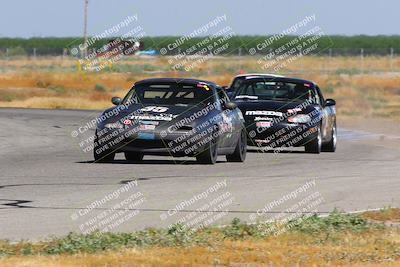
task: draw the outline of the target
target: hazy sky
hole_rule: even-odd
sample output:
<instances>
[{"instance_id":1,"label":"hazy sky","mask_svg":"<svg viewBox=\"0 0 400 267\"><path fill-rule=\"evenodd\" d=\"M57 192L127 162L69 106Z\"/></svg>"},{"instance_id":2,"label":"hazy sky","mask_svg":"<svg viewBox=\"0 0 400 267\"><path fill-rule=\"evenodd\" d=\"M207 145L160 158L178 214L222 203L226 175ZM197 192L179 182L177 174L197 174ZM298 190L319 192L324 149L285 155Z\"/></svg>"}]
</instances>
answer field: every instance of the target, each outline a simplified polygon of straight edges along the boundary
<instances>
[{"instance_id":1,"label":"hazy sky","mask_svg":"<svg viewBox=\"0 0 400 267\"><path fill-rule=\"evenodd\" d=\"M118 23L129 15L138 15L138 23L148 36L173 35L180 35L189 33L218 15L227 14L227 23L237 34L248 35L278 33L308 15L316 14L316 23L323 29L326 34L335 34L356 35L361 34L374 35L383 34L387 35L400 34L400 0L333 0L329 1L319 0L278 0L274 1L262 0L204 0L200 1L180 0L161 0L157 1L145 0L89 0L89 34L96 34ZM84 0L0 0L0 37L22 37L55 36L59 37L74 36L81 36L83 31L83 6Z\"/></svg>"}]
</instances>

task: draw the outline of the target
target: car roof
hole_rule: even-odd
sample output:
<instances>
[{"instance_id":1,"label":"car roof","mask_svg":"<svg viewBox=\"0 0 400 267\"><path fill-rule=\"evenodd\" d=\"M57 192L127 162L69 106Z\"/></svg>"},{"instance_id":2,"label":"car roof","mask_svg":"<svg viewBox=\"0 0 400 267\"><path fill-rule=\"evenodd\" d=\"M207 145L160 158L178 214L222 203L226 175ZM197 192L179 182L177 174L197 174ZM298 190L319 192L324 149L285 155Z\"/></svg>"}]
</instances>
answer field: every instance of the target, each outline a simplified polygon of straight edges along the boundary
<instances>
[{"instance_id":1,"label":"car roof","mask_svg":"<svg viewBox=\"0 0 400 267\"><path fill-rule=\"evenodd\" d=\"M189 78L148 78L150 79L146 79L135 82L135 85L151 83L177 83L194 84L203 83L216 87L218 86L214 83L209 81L197 79Z\"/></svg>"},{"instance_id":2,"label":"car roof","mask_svg":"<svg viewBox=\"0 0 400 267\"><path fill-rule=\"evenodd\" d=\"M283 81L297 83L309 83L314 85L315 87L316 85L313 81L297 78L293 78L284 76L269 74L245 74L236 76L234 77L246 77L246 80L257 79L267 79L271 78L274 80L279 81Z\"/></svg>"},{"instance_id":3,"label":"car roof","mask_svg":"<svg viewBox=\"0 0 400 267\"><path fill-rule=\"evenodd\" d=\"M285 76L273 74L261 73L249 73L245 74L240 74L235 76L235 78L239 77L254 76L263 76L278 77L285 77Z\"/></svg>"}]
</instances>

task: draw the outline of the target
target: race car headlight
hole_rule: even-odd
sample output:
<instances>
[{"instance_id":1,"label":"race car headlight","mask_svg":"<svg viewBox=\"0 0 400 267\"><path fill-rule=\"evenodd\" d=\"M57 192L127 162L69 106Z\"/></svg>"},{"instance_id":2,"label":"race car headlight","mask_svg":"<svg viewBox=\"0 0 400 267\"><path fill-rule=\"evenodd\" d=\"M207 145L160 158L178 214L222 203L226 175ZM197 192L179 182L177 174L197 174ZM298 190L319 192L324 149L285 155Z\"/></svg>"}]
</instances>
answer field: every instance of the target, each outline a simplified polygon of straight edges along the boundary
<instances>
[{"instance_id":1,"label":"race car headlight","mask_svg":"<svg viewBox=\"0 0 400 267\"><path fill-rule=\"evenodd\" d=\"M311 121L311 117L309 115L303 114L299 114L288 118L288 122L297 123L307 123Z\"/></svg>"},{"instance_id":2,"label":"race car headlight","mask_svg":"<svg viewBox=\"0 0 400 267\"><path fill-rule=\"evenodd\" d=\"M123 128L123 125L121 123L117 122L113 123L108 123L104 125L105 128L112 129L119 129Z\"/></svg>"}]
</instances>

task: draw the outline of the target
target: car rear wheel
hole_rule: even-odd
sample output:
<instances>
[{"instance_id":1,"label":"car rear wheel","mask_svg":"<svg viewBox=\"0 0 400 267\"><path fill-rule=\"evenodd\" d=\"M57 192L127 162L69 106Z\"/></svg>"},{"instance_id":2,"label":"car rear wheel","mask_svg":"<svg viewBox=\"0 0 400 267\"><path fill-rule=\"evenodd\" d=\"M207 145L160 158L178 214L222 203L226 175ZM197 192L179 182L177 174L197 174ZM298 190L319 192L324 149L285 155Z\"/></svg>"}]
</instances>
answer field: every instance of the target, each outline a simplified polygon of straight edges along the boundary
<instances>
[{"instance_id":1,"label":"car rear wheel","mask_svg":"<svg viewBox=\"0 0 400 267\"><path fill-rule=\"evenodd\" d=\"M322 151L325 152L335 152L336 148L337 138L337 132L336 121L332 129L332 133L331 140L327 143L322 145Z\"/></svg>"},{"instance_id":2,"label":"car rear wheel","mask_svg":"<svg viewBox=\"0 0 400 267\"><path fill-rule=\"evenodd\" d=\"M107 151L100 153L96 152L96 149L94 149L94 156L95 162L106 162L113 161L115 157L115 153L108 151Z\"/></svg>"},{"instance_id":3,"label":"car rear wheel","mask_svg":"<svg viewBox=\"0 0 400 267\"><path fill-rule=\"evenodd\" d=\"M242 130L236 145L234 153L229 155L226 155L226 158L228 162L244 162L246 157L247 147L247 134L245 130Z\"/></svg>"},{"instance_id":4,"label":"car rear wheel","mask_svg":"<svg viewBox=\"0 0 400 267\"><path fill-rule=\"evenodd\" d=\"M93 150L93 154L95 162L104 162L113 161L115 157L115 153L113 151L107 150L103 151L101 145L99 148L98 144L96 147L96 143L97 145L98 143L97 131L95 134L95 138L94 142L95 146L94 146Z\"/></svg>"},{"instance_id":5,"label":"car rear wheel","mask_svg":"<svg viewBox=\"0 0 400 267\"><path fill-rule=\"evenodd\" d=\"M144 156L142 153L132 152L124 152L124 153L126 160L131 161L142 161Z\"/></svg>"},{"instance_id":6,"label":"car rear wheel","mask_svg":"<svg viewBox=\"0 0 400 267\"><path fill-rule=\"evenodd\" d=\"M322 142L322 135L321 131L320 126L317 126L317 136L310 141L306 144L305 145L305 150L307 153L311 153L318 154L321 152Z\"/></svg>"},{"instance_id":7,"label":"car rear wheel","mask_svg":"<svg viewBox=\"0 0 400 267\"><path fill-rule=\"evenodd\" d=\"M217 160L218 152L217 143L217 139L215 138L213 138L208 144L206 149L202 152L196 156L196 158L199 163L206 164L215 164Z\"/></svg>"},{"instance_id":8,"label":"car rear wheel","mask_svg":"<svg viewBox=\"0 0 400 267\"><path fill-rule=\"evenodd\" d=\"M95 162L108 162L113 161L115 157L115 153L110 153L108 154L95 154L94 159L95 157Z\"/></svg>"}]
</instances>

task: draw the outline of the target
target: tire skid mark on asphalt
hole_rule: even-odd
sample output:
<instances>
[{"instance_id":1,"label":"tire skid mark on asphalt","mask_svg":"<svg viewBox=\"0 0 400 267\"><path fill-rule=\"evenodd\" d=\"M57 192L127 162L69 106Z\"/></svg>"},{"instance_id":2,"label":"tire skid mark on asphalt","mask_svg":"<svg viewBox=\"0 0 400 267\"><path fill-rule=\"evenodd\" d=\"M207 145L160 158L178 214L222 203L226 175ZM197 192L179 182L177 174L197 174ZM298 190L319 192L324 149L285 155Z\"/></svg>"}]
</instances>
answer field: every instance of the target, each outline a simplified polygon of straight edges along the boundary
<instances>
[{"instance_id":1,"label":"tire skid mark on asphalt","mask_svg":"<svg viewBox=\"0 0 400 267\"><path fill-rule=\"evenodd\" d=\"M52 183L30 184L16 184L0 185L0 190L6 188L14 187L33 186L72 186L81 185L92 186L111 185L126 184L130 182L137 181L145 181L153 179L157 179L180 178L243 178L242 176L226 175L217 176L205 175L191 175L190 177L186 176L175 176L172 175L168 176L158 176L142 177L131 179L122 180L117 183ZM264 176L246 176L247 179L278 178L285 178L287 175L268 175ZM5 178L23 178L26 176L6 176ZM40 178L50 178L54 176L40 176Z\"/></svg>"},{"instance_id":2,"label":"tire skid mark on asphalt","mask_svg":"<svg viewBox=\"0 0 400 267\"><path fill-rule=\"evenodd\" d=\"M127 180L123 180L118 183L115 184L117 184L128 183L125 181L143 180L147 180L159 178L186 178L189 176L178 176L171 175L167 176L157 176L141 177L137 177L139 178L134 177L131 179ZM25 178L28 176L22 175L5 175L7 176L2 176L2 178ZM34 176L37 178L53 178L55 177L51 175L49 176L45 176L42 175L38 176ZM91 177L89 176L85 176L85 178L110 178L108 177L103 177L95 176ZM62 176L60 175L56 177L59 178L70 178L70 176ZM69 185L69 183L63 183L60 185ZM220 177L218 176L207 176L210 177ZM106 184L103 185L112 185L116 183L110 184ZM80 182L75 184L80 185ZM46 185L48 184L44 184L42 185ZM100 184L98 185L102 185L104 184ZM0 184L0 188L2 187ZM123 174L124 173L120 174L123 175ZM203 176L198 176L201 177Z\"/></svg>"},{"instance_id":3,"label":"tire skid mark on asphalt","mask_svg":"<svg viewBox=\"0 0 400 267\"><path fill-rule=\"evenodd\" d=\"M20 205L27 203L32 203L32 201L26 200L0 199L0 205L10 206L5 208L0 208L0 210L6 210L20 208L39 209L62 210L78 210L84 208L70 207L54 207L38 206L34 206ZM238 213L245 214L258 213L254 210L205 210L189 209L187 210L180 210L176 213L192 213L190 212L207 213L211 212L214 213ZM275 211L266 211L262 213L267 214L313 214L317 215L328 216L332 211L289 211L285 210L283 211L277 210ZM156 209L144 208L142 209L113 209L116 210L120 210L124 211L127 210L131 211L152 212L168 212L168 209ZM379 209L369 209L350 211L344 212L350 214L356 214L368 211L382 210L378 208ZM95 208L92 210L111 210L108 208ZM1 201L8 201L5 203L1 203Z\"/></svg>"},{"instance_id":4,"label":"tire skid mark on asphalt","mask_svg":"<svg viewBox=\"0 0 400 267\"><path fill-rule=\"evenodd\" d=\"M62 207L40 206L22 206L19 204L28 203L32 203L32 201L26 200L7 200L12 203L0 204L1 205L11 206L7 208L0 208L1 209L29 208L32 209L57 210L76 210L85 209L85 207ZM185 210L180 210L176 213L192 213L190 212L207 213L211 212L214 213L237 213L246 214L257 213L257 210L206 210L189 209ZM282 213L287 214L294 214L298 213L305 214L328 214L332 211L320 211L316 212L298 211L269 211L264 213L273 214L278 214ZM154 209L150 208L134 209L129 209L121 208L119 209L112 209L114 211L129 211L152 212L167 212L171 209ZM91 210L112 210L109 208L94 208Z\"/></svg>"},{"instance_id":5,"label":"tire skid mark on asphalt","mask_svg":"<svg viewBox=\"0 0 400 267\"><path fill-rule=\"evenodd\" d=\"M0 209L8 209L21 208L33 208L32 206L22 205L23 204L27 203L31 203L33 202L29 200L25 200L7 199L0 199L0 206L7 206L6 208L3 207L3 208L0 207ZM1 203L4 201L6 203Z\"/></svg>"},{"instance_id":6,"label":"tire skid mark on asphalt","mask_svg":"<svg viewBox=\"0 0 400 267\"><path fill-rule=\"evenodd\" d=\"M50 183L52 184L14 184L4 185L0 185L0 190L5 188L14 187L31 186L57 186L72 185L70 186L77 185L116 185L114 184L96 184L78 183L58 183L60 184L54 183Z\"/></svg>"},{"instance_id":7,"label":"tire skid mark on asphalt","mask_svg":"<svg viewBox=\"0 0 400 267\"><path fill-rule=\"evenodd\" d=\"M137 178L135 177L131 179L123 180L116 184L124 184L121 182L127 183L134 180L143 181L154 179L158 179L177 178L189 178L193 177L200 178L218 178L231 177L235 177L237 176L229 175L192 175L188 176L172 175L167 175L165 176L155 176L139 177ZM2 176L2 178L26 178L26 176L22 175L5 175L7 176ZM41 176L34 176L37 178L54 178L54 176L45 176L39 175ZM109 177L101 177L97 176L91 177L86 176L85 178L111 178ZM70 176L58 176L58 178L70 178ZM114 182L113 184L109 184L105 183L107 184L99 184L100 185L114 185ZM62 185L70 185L67 183L62 183L64 184L59 184ZM41 185L49 185L47 184L38 184ZM55 184L48 184L51 185L57 185ZM77 185L82 185L78 183L77 183ZM93 184L87 184L91 186ZM0 190L2 186L0 184ZM250 178L252 177L248 176L246 176ZM258 177L253 177L256 178L260 178ZM123 173L120 175L124 175ZM283 174L282 177L284 177ZM98 185L94 184L93 185Z\"/></svg>"},{"instance_id":8,"label":"tire skid mark on asphalt","mask_svg":"<svg viewBox=\"0 0 400 267\"><path fill-rule=\"evenodd\" d=\"M126 184L133 181L138 180L150 180L147 178L140 178L136 179L128 180L123 180L118 183L59 183L39 184L14 184L4 185L0 185L0 190L5 188L14 187L33 186L78 186L82 185L89 186L110 185Z\"/></svg>"}]
</instances>

